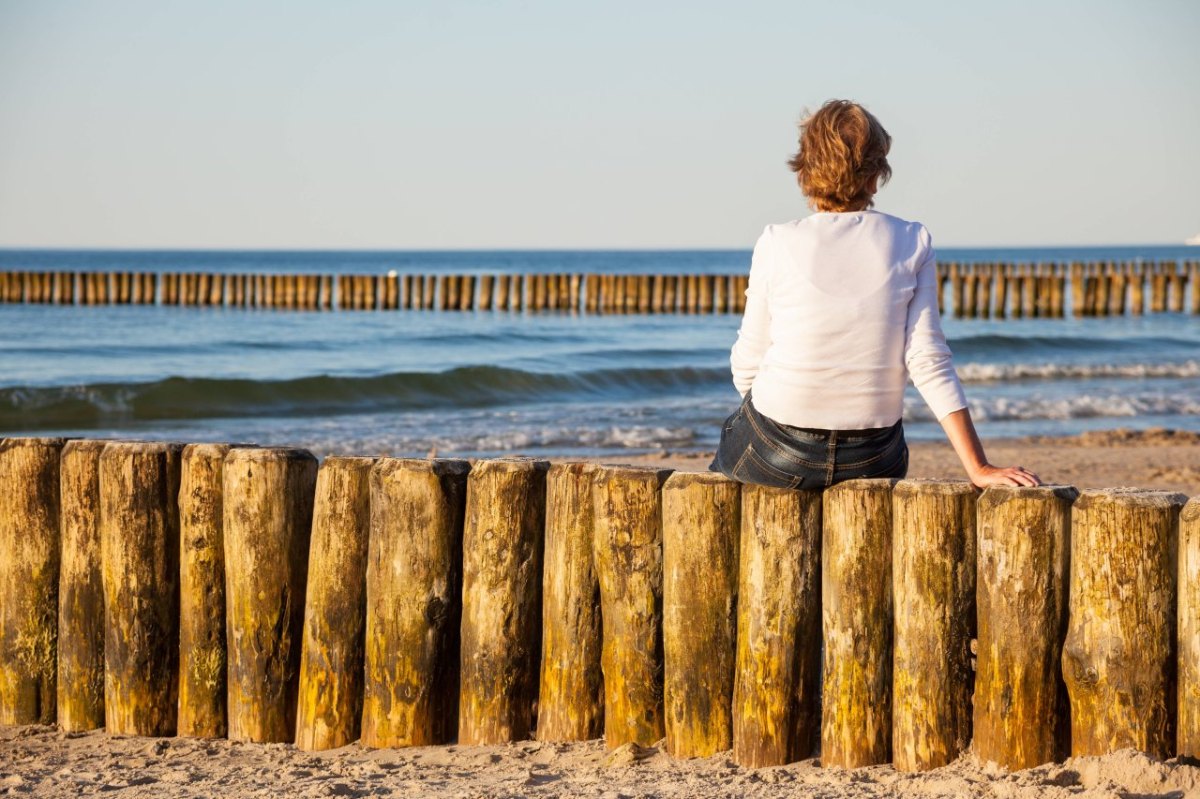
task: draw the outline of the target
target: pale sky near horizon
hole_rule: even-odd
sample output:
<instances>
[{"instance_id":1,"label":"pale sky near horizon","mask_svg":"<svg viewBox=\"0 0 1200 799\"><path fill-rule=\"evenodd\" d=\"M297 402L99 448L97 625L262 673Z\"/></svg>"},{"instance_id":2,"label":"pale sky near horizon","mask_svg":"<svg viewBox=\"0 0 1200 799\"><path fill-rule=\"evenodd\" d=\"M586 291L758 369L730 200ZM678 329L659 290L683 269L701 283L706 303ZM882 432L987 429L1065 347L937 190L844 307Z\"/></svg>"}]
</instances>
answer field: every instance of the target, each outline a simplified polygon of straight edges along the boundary
<instances>
[{"instance_id":1,"label":"pale sky near horizon","mask_svg":"<svg viewBox=\"0 0 1200 799\"><path fill-rule=\"evenodd\" d=\"M749 248L764 225L808 213L784 161L793 153L800 113L833 96L857 99L878 115L893 137L893 181L878 196L878 209L925 222L944 247L1176 243L1200 232L1200 6L1195 0L978 2L568 2L549 0L474 2L97 2L0 0L0 247L260 248Z\"/></svg>"}]
</instances>

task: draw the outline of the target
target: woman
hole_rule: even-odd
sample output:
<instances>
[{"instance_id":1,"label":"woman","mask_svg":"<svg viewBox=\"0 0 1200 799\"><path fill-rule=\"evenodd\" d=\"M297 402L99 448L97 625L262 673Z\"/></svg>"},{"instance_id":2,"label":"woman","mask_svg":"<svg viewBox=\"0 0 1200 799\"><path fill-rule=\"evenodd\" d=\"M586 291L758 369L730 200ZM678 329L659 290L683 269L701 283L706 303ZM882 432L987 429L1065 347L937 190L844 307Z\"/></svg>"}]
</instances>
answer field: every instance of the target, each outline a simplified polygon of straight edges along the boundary
<instances>
[{"instance_id":1,"label":"woman","mask_svg":"<svg viewBox=\"0 0 1200 799\"><path fill-rule=\"evenodd\" d=\"M743 397L742 407L725 421L717 454L710 468L740 481L789 488L824 488L844 480L863 477L904 477L909 454L901 421L904 387L909 376L941 424L973 485L1038 486L1040 478L1022 467L990 466L977 435L939 322L935 257L930 235L923 225L871 210L876 191L892 174L887 158L892 140L876 118L854 102L830 100L802 124L799 151L789 164L815 213L803 219L767 227L754 247L743 321L731 353L732 380Z\"/></svg>"}]
</instances>

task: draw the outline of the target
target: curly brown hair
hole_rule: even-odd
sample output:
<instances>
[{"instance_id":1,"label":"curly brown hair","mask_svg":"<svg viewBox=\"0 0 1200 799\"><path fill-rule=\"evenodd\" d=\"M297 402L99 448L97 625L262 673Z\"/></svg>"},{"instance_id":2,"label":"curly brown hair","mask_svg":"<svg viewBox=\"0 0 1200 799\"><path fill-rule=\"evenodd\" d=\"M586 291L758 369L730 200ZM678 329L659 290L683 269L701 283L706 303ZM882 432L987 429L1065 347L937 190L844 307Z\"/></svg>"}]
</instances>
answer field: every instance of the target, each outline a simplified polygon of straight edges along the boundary
<instances>
[{"instance_id":1,"label":"curly brown hair","mask_svg":"<svg viewBox=\"0 0 1200 799\"><path fill-rule=\"evenodd\" d=\"M796 174L802 190L815 210L840 212L862 210L873 206L873 189L887 182L892 173L887 157L891 144L891 137L876 118L857 103L844 100L829 100L817 112L808 116L800 125L799 151L787 163ZM880 182L873 186L876 177Z\"/></svg>"}]
</instances>

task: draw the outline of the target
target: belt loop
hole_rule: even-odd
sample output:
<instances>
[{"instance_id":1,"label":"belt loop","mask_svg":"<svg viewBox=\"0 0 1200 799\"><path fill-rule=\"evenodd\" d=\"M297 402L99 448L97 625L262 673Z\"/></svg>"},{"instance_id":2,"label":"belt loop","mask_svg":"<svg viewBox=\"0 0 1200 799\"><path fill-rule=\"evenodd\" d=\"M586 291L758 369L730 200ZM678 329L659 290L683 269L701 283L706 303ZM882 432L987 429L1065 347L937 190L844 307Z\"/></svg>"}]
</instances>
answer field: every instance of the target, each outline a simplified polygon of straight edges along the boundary
<instances>
[{"instance_id":1,"label":"belt loop","mask_svg":"<svg viewBox=\"0 0 1200 799\"><path fill-rule=\"evenodd\" d=\"M828 441L827 450L826 479L826 488L830 487L833 483L836 463L837 430L831 430Z\"/></svg>"}]
</instances>

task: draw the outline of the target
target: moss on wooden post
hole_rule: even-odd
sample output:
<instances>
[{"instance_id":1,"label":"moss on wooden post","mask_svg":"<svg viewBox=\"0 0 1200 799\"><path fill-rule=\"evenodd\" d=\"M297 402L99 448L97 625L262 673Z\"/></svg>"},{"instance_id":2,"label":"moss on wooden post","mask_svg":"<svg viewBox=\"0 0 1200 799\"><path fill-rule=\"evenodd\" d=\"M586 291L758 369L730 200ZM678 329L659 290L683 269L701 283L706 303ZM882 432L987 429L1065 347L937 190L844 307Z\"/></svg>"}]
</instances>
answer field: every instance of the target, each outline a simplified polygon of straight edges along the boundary
<instances>
[{"instance_id":1,"label":"moss on wooden post","mask_svg":"<svg viewBox=\"0 0 1200 799\"><path fill-rule=\"evenodd\" d=\"M854 768L890 762L892 728L892 665L893 609L892 560L893 479L863 479L843 482L826 491L823 498L823 534L821 546L821 588L825 658L821 734L821 765Z\"/></svg>"},{"instance_id":2,"label":"moss on wooden post","mask_svg":"<svg viewBox=\"0 0 1200 799\"><path fill-rule=\"evenodd\" d=\"M1173 754L1170 713L1173 692L1176 609L1176 556L1178 516L1186 498L1180 494L1132 489L1083 490L1072 508L1070 611L1068 633L1063 647L1062 666L1071 704L1071 747L1073 756L1101 755L1130 746L1162 759Z\"/></svg>"},{"instance_id":3,"label":"moss on wooden post","mask_svg":"<svg viewBox=\"0 0 1200 799\"><path fill-rule=\"evenodd\" d=\"M987 489L977 501L977 612L978 626L977 669L973 705L974 750L982 760L994 762L1008 769L1025 769L1060 759L1065 755L1067 709L1060 667L1061 645L1066 629L1071 504L1079 493L1069 486L1013 487L998 486Z\"/></svg>"},{"instance_id":4,"label":"moss on wooden post","mask_svg":"<svg viewBox=\"0 0 1200 799\"><path fill-rule=\"evenodd\" d=\"M228 736L231 740L261 742L292 742L294 738L305 590L317 461L307 450L288 448L233 448L225 458L223 481L223 520L226 570L227 692Z\"/></svg>"},{"instance_id":5,"label":"moss on wooden post","mask_svg":"<svg viewBox=\"0 0 1200 799\"><path fill-rule=\"evenodd\" d=\"M667 752L677 757L707 757L732 746L732 714L737 617L738 557L741 515L740 484L714 472L675 472L662 487L663 571L664 709Z\"/></svg>"},{"instance_id":6,"label":"moss on wooden post","mask_svg":"<svg viewBox=\"0 0 1200 799\"><path fill-rule=\"evenodd\" d=\"M926 771L949 763L968 747L971 737L973 678L970 647L975 627L975 489L966 481L902 480L893 490L893 584L894 588L893 763L899 771Z\"/></svg>"},{"instance_id":7,"label":"moss on wooden post","mask_svg":"<svg viewBox=\"0 0 1200 799\"><path fill-rule=\"evenodd\" d=\"M573 741L597 738L603 733L603 680L600 666L601 624L599 589L593 558L593 521L592 484L596 466L584 463L562 463L553 465L547 473L546 528L542 592L542 650L538 707L537 738L544 741Z\"/></svg>"},{"instance_id":8,"label":"moss on wooden post","mask_svg":"<svg viewBox=\"0 0 1200 799\"><path fill-rule=\"evenodd\" d=\"M179 522L177 498L179 493L181 444L150 442L113 442L105 446L99 461L102 577L105 600L105 725L109 733L154 736L172 735L176 732L178 681L178 612Z\"/></svg>"},{"instance_id":9,"label":"moss on wooden post","mask_svg":"<svg viewBox=\"0 0 1200 799\"><path fill-rule=\"evenodd\" d=\"M226 701L225 564L222 502L224 459L231 448L227 443L188 444L182 451L180 498L180 629L178 734L200 737L224 737L227 730Z\"/></svg>"},{"instance_id":10,"label":"moss on wooden post","mask_svg":"<svg viewBox=\"0 0 1200 799\"><path fill-rule=\"evenodd\" d=\"M469 467L467 461L381 458L372 469L370 480L370 532L366 576L365 676L361 742L368 747L395 747L448 743L457 732L461 603L462 532Z\"/></svg>"},{"instance_id":11,"label":"moss on wooden post","mask_svg":"<svg viewBox=\"0 0 1200 799\"><path fill-rule=\"evenodd\" d=\"M593 486L594 530L594 561L600 587L604 632L602 662L605 690L605 739L609 749L631 742L650 746L663 737L662 582L662 522L660 488L671 472L649 468L604 466L598 468Z\"/></svg>"},{"instance_id":12,"label":"moss on wooden post","mask_svg":"<svg viewBox=\"0 0 1200 799\"><path fill-rule=\"evenodd\" d=\"M369 477L375 458L328 456L317 474L308 567L296 727L296 745L302 750L321 750L344 746L359 739L363 692L366 565L370 522Z\"/></svg>"},{"instance_id":13,"label":"moss on wooden post","mask_svg":"<svg viewBox=\"0 0 1200 799\"><path fill-rule=\"evenodd\" d=\"M60 492L60 454L66 440L60 438L9 438L0 440L0 724L54 723L56 714L57 639L58 629Z\"/></svg>"},{"instance_id":14,"label":"moss on wooden post","mask_svg":"<svg viewBox=\"0 0 1200 799\"><path fill-rule=\"evenodd\" d=\"M61 453L61 552L58 594L57 724L65 731L74 732L104 727L104 603L101 568L99 460L106 441L79 439L66 442Z\"/></svg>"},{"instance_id":15,"label":"moss on wooden post","mask_svg":"<svg viewBox=\"0 0 1200 799\"><path fill-rule=\"evenodd\" d=\"M1177 754L1200 758L1200 497L1193 497L1182 510L1180 518L1178 568L1178 679Z\"/></svg>"},{"instance_id":16,"label":"moss on wooden post","mask_svg":"<svg viewBox=\"0 0 1200 799\"><path fill-rule=\"evenodd\" d=\"M546 461L519 459L477 461L469 473L463 539L463 564L461 678L458 741L465 744L493 744L527 738L534 726L534 709L540 648L541 563L544 528Z\"/></svg>"}]
</instances>

